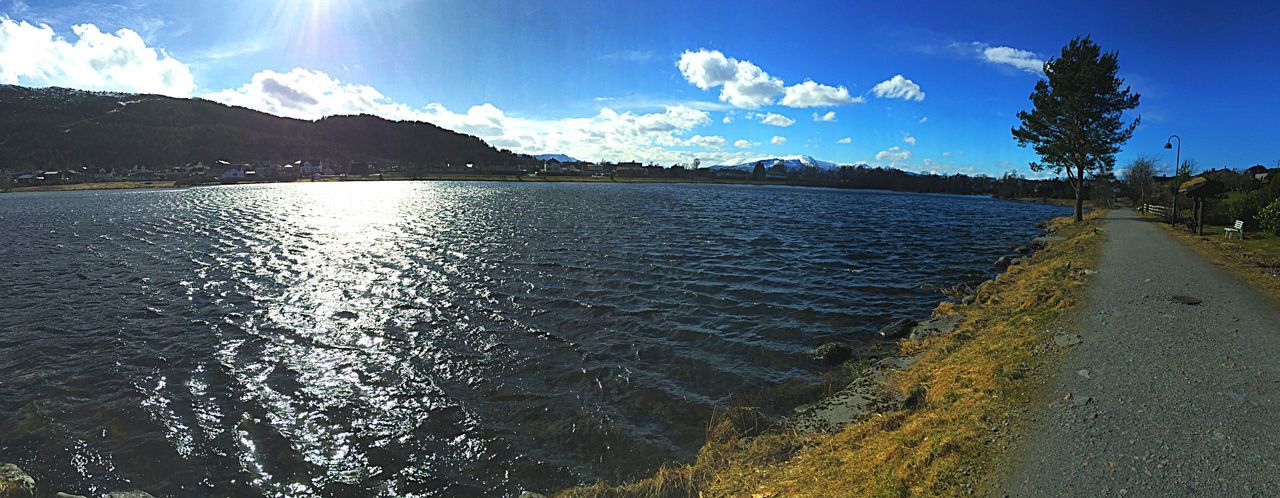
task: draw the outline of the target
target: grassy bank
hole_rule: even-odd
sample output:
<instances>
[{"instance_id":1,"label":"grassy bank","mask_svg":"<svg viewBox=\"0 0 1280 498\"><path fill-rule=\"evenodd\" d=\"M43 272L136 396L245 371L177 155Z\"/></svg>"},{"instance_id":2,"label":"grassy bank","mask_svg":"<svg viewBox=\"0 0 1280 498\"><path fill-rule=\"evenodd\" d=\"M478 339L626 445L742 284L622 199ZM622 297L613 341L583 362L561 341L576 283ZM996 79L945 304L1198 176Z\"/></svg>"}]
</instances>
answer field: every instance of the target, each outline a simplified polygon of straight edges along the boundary
<instances>
[{"instance_id":1,"label":"grassy bank","mask_svg":"<svg viewBox=\"0 0 1280 498\"><path fill-rule=\"evenodd\" d=\"M1206 235L1202 236L1193 234L1182 228L1163 223L1152 217L1152 222L1157 223L1176 239L1184 243L1205 257L1212 263L1225 269L1251 284L1280 303L1280 236L1256 230L1246 233L1244 240L1226 239L1222 226L1206 225L1204 231Z\"/></svg>"},{"instance_id":2,"label":"grassy bank","mask_svg":"<svg viewBox=\"0 0 1280 498\"><path fill-rule=\"evenodd\" d=\"M1028 407L1035 402L1057 356L1050 330L1064 326L1065 312L1080 301L1087 277L1081 270L1095 266L1101 244L1100 211L1093 211L1078 226L1065 217L1053 220L1050 227L1067 240L1057 242L980 287L972 304L941 303L934 314L961 314L962 322L952 334L900 342L901 355L919 357L909 368L891 374L887 383L906 400L900 407L845 426L836 433L804 433L773 429L750 409L728 410L709 424L706 443L692 464L663 468L647 480L616 486L602 484L560 491L558 497L662 496L853 496L960 495L986 490Z\"/></svg>"}]
</instances>

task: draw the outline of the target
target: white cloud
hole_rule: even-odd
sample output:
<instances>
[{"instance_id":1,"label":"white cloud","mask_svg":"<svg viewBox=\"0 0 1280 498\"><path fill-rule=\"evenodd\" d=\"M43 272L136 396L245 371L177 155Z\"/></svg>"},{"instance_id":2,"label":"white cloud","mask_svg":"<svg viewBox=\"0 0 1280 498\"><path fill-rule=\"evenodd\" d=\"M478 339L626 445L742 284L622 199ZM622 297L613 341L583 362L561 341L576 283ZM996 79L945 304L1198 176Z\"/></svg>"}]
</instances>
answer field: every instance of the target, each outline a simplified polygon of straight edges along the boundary
<instances>
[{"instance_id":1,"label":"white cloud","mask_svg":"<svg viewBox=\"0 0 1280 498\"><path fill-rule=\"evenodd\" d=\"M734 146L738 148L750 148L755 146L759 144L743 139L739 139L734 142Z\"/></svg>"},{"instance_id":2,"label":"white cloud","mask_svg":"<svg viewBox=\"0 0 1280 498\"><path fill-rule=\"evenodd\" d=\"M905 100L923 101L926 95L917 84L900 74L893 77L874 86L872 91L877 97L884 98L901 98Z\"/></svg>"},{"instance_id":3,"label":"white cloud","mask_svg":"<svg viewBox=\"0 0 1280 498\"><path fill-rule=\"evenodd\" d=\"M843 86L835 87L815 83L810 79L798 84L786 87L784 96L780 102L784 106L800 108L813 107L828 107L865 102L865 97L851 97L847 88Z\"/></svg>"},{"instance_id":4,"label":"white cloud","mask_svg":"<svg viewBox=\"0 0 1280 498\"><path fill-rule=\"evenodd\" d=\"M683 138L688 131L712 123L708 112L683 105L667 105L663 111L648 113L619 112L606 106L590 117L545 120L510 116L496 106L488 103L472 106L464 112L455 112L439 104L414 107L394 101L371 86L345 83L323 72L298 68L286 73L262 70L243 86L204 95L206 99L296 118L313 119L338 114L371 114L394 120L411 120L429 122L448 129L478 136L494 146L529 154L562 153L588 160L637 160L661 162L687 162L698 156L707 160L729 155L722 153L696 153L671 149L686 146L718 147L724 144L724 137L695 135L687 140Z\"/></svg>"},{"instance_id":5,"label":"white cloud","mask_svg":"<svg viewBox=\"0 0 1280 498\"><path fill-rule=\"evenodd\" d=\"M73 43L56 34L50 26L42 24L38 26L23 21L19 22L0 14L0 83L33 86L63 86L81 89L163 94L181 97L189 96L196 88L195 80L187 65L164 52L150 47L135 31L124 29L105 34L92 24L73 25L72 32L78 37Z\"/></svg>"},{"instance_id":6,"label":"white cloud","mask_svg":"<svg viewBox=\"0 0 1280 498\"><path fill-rule=\"evenodd\" d=\"M833 111L829 111L821 115L815 111L812 115L813 120L819 122L834 122L836 119L836 113Z\"/></svg>"},{"instance_id":7,"label":"white cloud","mask_svg":"<svg viewBox=\"0 0 1280 498\"><path fill-rule=\"evenodd\" d=\"M719 100L741 108L754 109L774 104L778 96L782 95L779 105L798 108L817 107L827 107L865 102L865 97L851 95L846 87L825 85L808 80L791 86L785 86L782 80L771 75L753 63L726 56L718 50L700 49L696 51L684 51L677 62L677 66L685 80L704 91L720 86Z\"/></svg>"},{"instance_id":8,"label":"white cloud","mask_svg":"<svg viewBox=\"0 0 1280 498\"><path fill-rule=\"evenodd\" d=\"M656 54L652 51L646 50L624 50L607 54L598 57L602 60L622 61L638 63L644 63L648 62L654 58Z\"/></svg>"},{"instance_id":9,"label":"white cloud","mask_svg":"<svg viewBox=\"0 0 1280 498\"><path fill-rule=\"evenodd\" d=\"M916 139L915 137L910 135L906 135L903 140L905 144L914 145L916 144Z\"/></svg>"},{"instance_id":10,"label":"white cloud","mask_svg":"<svg viewBox=\"0 0 1280 498\"><path fill-rule=\"evenodd\" d=\"M922 116L918 122L921 124L927 123L928 119L927 115L923 117Z\"/></svg>"},{"instance_id":11,"label":"white cloud","mask_svg":"<svg viewBox=\"0 0 1280 498\"><path fill-rule=\"evenodd\" d=\"M902 149L897 146L892 146L888 150L880 151L876 154L876 160L881 161L887 160L893 162L909 160L911 153L909 150Z\"/></svg>"},{"instance_id":12,"label":"white cloud","mask_svg":"<svg viewBox=\"0 0 1280 498\"><path fill-rule=\"evenodd\" d=\"M333 115L370 114L398 120L412 120L422 118L424 112L394 102L371 86L344 83L323 72L296 68L286 73L266 70L254 74L249 82L240 87L204 94L203 98L226 104L244 107L282 116L310 120ZM489 104L470 108L467 133L484 136L501 129L502 111Z\"/></svg>"},{"instance_id":13,"label":"white cloud","mask_svg":"<svg viewBox=\"0 0 1280 498\"><path fill-rule=\"evenodd\" d=\"M773 113L769 113L761 119L761 123L779 127L787 127L794 124L795 120L780 114Z\"/></svg>"},{"instance_id":14,"label":"white cloud","mask_svg":"<svg viewBox=\"0 0 1280 498\"><path fill-rule=\"evenodd\" d=\"M727 115L722 118L722 123L727 124L731 123L732 121L732 117Z\"/></svg>"},{"instance_id":15,"label":"white cloud","mask_svg":"<svg viewBox=\"0 0 1280 498\"><path fill-rule=\"evenodd\" d=\"M851 137L845 137L838 140L837 141L838 144L850 144L853 142L852 141Z\"/></svg>"},{"instance_id":16,"label":"white cloud","mask_svg":"<svg viewBox=\"0 0 1280 498\"><path fill-rule=\"evenodd\" d=\"M770 141L771 144L776 145L781 145L787 143L787 138L780 136L773 136Z\"/></svg>"},{"instance_id":17,"label":"white cloud","mask_svg":"<svg viewBox=\"0 0 1280 498\"><path fill-rule=\"evenodd\" d=\"M1026 72L1038 74L1042 73L1043 61L1033 52L1005 46L989 47L978 44L983 59L989 63L1009 65Z\"/></svg>"},{"instance_id":18,"label":"white cloud","mask_svg":"<svg viewBox=\"0 0 1280 498\"><path fill-rule=\"evenodd\" d=\"M722 87L719 99L737 107L754 109L766 105L772 104L776 96L783 93L783 81L773 77L754 64L728 57L719 51L701 49L695 52L685 51L677 63L682 75L688 81L704 91L718 86Z\"/></svg>"},{"instance_id":19,"label":"white cloud","mask_svg":"<svg viewBox=\"0 0 1280 498\"><path fill-rule=\"evenodd\" d=\"M945 151L940 154L944 157L949 157L953 154L949 151Z\"/></svg>"},{"instance_id":20,"label":"white cloud","mask_svg":"<svg viewBox=\"0 0 1280 498\"><path fill-rule=\"evenodd\" d=\"M687 140L687 144L700 146L708 148L719 148L724 146L726 142L726 138L722 136L709 136L695 135Z\"/></svg>"}]
</instances>

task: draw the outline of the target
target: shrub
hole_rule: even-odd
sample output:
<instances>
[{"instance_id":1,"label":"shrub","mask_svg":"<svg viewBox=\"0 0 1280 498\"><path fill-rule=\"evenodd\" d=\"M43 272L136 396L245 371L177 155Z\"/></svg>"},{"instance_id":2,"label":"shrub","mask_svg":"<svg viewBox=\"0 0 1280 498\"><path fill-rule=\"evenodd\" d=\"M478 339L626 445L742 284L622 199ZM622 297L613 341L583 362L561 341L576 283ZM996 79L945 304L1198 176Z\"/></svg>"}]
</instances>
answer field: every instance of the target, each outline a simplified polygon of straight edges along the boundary
<instances>
[{"instance_id":1,"label":"shrub","mask_svg":"<svg viewBox=\"0 0 1280 498\"><path fill-rule=\"evenodd\" d=\"M1257 216L1261 226L1265 230L1273 233L1280 234L1280 199L1276 199L1260 211Z\"/></svg>"},{"instance_id":2,"label":"shrub","mask_svg":"<svg viewBox=\"0 0 1280 498\"><path fill-rule=\"evenodd\" d=\"M1206 223L1222 225L1230 225L1236 220L1241 220L1251 224L1250 220L1254 218L1263 205L1258 190L1248 192L1235 192L1216 202L1210 202L1206 208L1205 219Z\"/></svg>"}]
</instances>

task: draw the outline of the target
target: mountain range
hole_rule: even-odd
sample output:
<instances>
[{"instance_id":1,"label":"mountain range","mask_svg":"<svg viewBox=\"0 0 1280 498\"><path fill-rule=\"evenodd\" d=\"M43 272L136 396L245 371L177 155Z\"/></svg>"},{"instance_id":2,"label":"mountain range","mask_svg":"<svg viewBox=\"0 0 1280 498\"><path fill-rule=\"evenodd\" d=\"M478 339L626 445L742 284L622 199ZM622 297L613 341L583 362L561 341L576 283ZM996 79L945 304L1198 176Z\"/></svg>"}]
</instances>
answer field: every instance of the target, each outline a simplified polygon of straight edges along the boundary
<instances>
[{"instance_id":1,"label":"mountain range","mask_svg":"<svg viewBox=\"0 0 1280 498\"><path fill-rule=\"evenodd\" d=\"M790 156L768 157L753 159L745 162L727 161L710 167L714 169L725 169L752 170L758 161L768 168L780 163L789 171L793 171L811 167L826 170L838 169L840 164L819 160L807 155L788 155Z\"/></svg>"},{"instance_id":2,"label":"mountain range","mask_svg":"<svg viewBox=\"0 0 1280 498\"><path fill-rule=\"evenodd\" d=\"M42 168L88 167L93 168L125 168L135 165L161 167L220 160L254 162L311 159L340 163L351 161L387 161L409 166L455 163L508 164L533 162L533 158L494 148L478 138L422 122L392 121L371 115L333 116L314 121L292 119L199 99L182 99L163 96L0 85L0 169L20 171Z\"/></svg>"},{"instance_id":3,"label":"mountain range","mask_svg":"<svg viewBox=\"0 0 1280 498\"><path fill-rule=\"evenodd\" d=\"M539 154L532 157L539 161L547 161L554 160L563 163L575 163L582 162L580 160L564 154Z\"/></svg>"},{"instance_id":4,"label":"mountain range","mask_svg":"<svg viewBox=\"0 0 1280 498\"><path fill-rule=\"evenodd\" d=\"M291 161L305 159L342 163L349 161L390 161L411 167L449 163L530 164L544 161L581 162L566 154L523 155L494 148L478 138L423 122L393 121L370 115L331 116L315 121L298 120L199 99L184 99L156 95L85 91L57 87L39 88L0 84L0 169L19 171L73 167L126 168L135 165L161 167L221 160L236 162ZM839 165L802 154L718 163L710 168L751 170L758 161L769 167L780 162L790 172L811 166L823 170L837 169Z\"/></svg>"}]
</instances>

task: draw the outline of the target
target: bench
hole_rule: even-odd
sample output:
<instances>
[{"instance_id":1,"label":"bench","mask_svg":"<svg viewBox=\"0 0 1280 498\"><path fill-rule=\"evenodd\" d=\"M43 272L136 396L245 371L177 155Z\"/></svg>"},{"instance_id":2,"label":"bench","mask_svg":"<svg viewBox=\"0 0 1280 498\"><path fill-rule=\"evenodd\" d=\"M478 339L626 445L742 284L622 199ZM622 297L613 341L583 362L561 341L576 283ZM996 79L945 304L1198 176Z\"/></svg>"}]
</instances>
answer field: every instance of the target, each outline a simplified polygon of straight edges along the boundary
<instances>
[{"instance_id":1,"label":"bench","mask_svg":"<svg viewBox=\"0 0 1280 498\"><path fill-rule=\"evenodd\" d=\"M1230 239L1233 233L1235 234L1237 239L1242 240L1243 238L1243 232L1244 222L1240 220L1235 220L1233 227L1228 227L1224 228L1225 232L1225 238Z\"/></svg>"}]
</instances>

